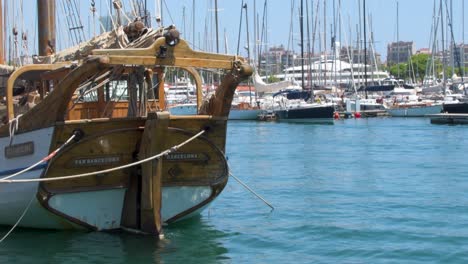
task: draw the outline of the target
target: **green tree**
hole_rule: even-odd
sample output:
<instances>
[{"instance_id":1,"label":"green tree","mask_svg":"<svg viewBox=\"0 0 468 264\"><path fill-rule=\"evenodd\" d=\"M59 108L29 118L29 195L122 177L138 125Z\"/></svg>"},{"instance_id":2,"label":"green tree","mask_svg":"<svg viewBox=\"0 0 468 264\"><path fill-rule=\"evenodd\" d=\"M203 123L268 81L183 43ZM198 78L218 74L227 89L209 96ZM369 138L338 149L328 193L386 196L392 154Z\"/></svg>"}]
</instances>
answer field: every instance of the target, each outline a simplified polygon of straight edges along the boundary
<instances>
[{"instance_id":1,"label":"green tree","mask_svg":"<svg viewBox=\"0 0 468 264\"><path fill-rule=\"evenodd\" d=\"M408 65L405 63L401 63L399 64L395 64L391 66L390 65L389 71L391 75L397 78L406 79L408 78Z\"/></svg>"},{"instance_id":2,"label":"green tree","mask_svg":"<svg viewBox=\"0 0 468 264\"><path fill-rule=\"evenodd\" d=\"M445 68L445 73L447 78L452 78L452 69L454 69L450 66L449 66ZM464 70L457 67L455 67L454 70L455 74L460 77L462 75L461 70ZM464 71L466 76L466 74L468 69L468 68L465 67ZM442 76L439 77L442 78ZM464 77L466 77L465 75Z\"/></svg>"},{"instance_id":3,"label":"green tree","mask_svg":"<svg viewBox=\"0 0 468 264\"><path fill-rule=\"evenodd\" d=\"M426 73L426 65L428 64L430 57L430 55L428 54L416 54L411 57L412 68L414 69L414 74L418 80L418 81L422 82Z\"/></svg>"}]
</instances>

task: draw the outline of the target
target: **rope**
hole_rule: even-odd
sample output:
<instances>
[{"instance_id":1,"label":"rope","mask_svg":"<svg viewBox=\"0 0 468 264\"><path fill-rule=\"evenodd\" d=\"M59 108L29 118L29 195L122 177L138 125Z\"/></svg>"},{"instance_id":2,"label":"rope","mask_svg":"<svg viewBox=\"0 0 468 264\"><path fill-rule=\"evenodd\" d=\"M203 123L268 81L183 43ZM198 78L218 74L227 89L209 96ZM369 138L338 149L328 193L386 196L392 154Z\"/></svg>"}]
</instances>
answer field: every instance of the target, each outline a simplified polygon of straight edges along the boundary
<instances>
[{"instance_id":1,"label":"rope","mask_svg":"<svg viewBox=\"0 0 468 264\"><path fill-rule=\"evenodd\" d=\"M113 29L116 30L117 30L117 28L116 24L113 19L111 8L109 5L104 5L107 6L108 15L111 21Z\"/></svg>"},{"instance_id":2,"label":"rope","mask_svg":"<svg viewBox=\"0 0 468 264\"><path fill-rule=\"evenodd\" d=\"M185 145L202 135L207 130L203 130L198 133L180 144L172 147L158 154L136 162L104 170L86 173L73 175L69 175L60 177L49 178L27 179L12 180L8 180L4 178L0 179L0 183L19 183L42 182L47 182L72 179L87 177L112 172L118 170L124 169L138 165L161 157L169 154L176 151L180 148ZM10 176L7 177L10 178Z\"/></svg>"},{"instance_id":3,"label":"rope","mask_svg":"<svg viewBox=\"0 0 468 264\"><path fill-rule=\"evenodd\" d=\"M123 2L122 5L121 9L123 9L122 13L127 20L128 24L129 23L133 22L131 20L127 15L123 6Z\"/></svg>"},{"instance_id":4,"label":"rope","mask_svg":"<svg viewBox=\"0 0 468 264\"><path fill-rule=\"evenodd\" d=\"M1 243L13 232L16 227L21 221L29 209L34 199L35 195L33 195L27 206L24 210L23 212L17 221L7 233L0 239L0 243Z\"/></svg>"},{"instance_id":5,"label":"rope","mask_svg":"<svg viewBox=\"0 0 468 264\"><path fill-rule=\"evenodd\" d=\"M16 173L0 179L0 182L17 176L26 172L34 168L40 164L49 160L53 157L67 145L76 137L76 136L75 132L67 141L54 151L47 156L42 159L34 164Z\"/></svg>"},{"instance_id":6,"label":"rope","mask_svg":"<svg viewBox=\"0 0 468 264\"><path fill-rule=\"evenodd\" d=\"M11 146L16 131L18 130L19 126L19 120L22 115L22 113L15 118L11 119L9 122L9 131L10 141L9 145Z\"/></svg>"},{"instance_id":7,"label":"rope","mask_svg":"<svg viewBox=\"0 0 468 264\"><path fill-rule=\"evenodd\" d=\"M271 211L275 210L274 209L274 207L262 197L254 191L248 186L230 172L229 171L229 175L235 179L236 181L253 194L258 198L261 200L268 206L272 209Z\"/></svg>"}]
</instances>

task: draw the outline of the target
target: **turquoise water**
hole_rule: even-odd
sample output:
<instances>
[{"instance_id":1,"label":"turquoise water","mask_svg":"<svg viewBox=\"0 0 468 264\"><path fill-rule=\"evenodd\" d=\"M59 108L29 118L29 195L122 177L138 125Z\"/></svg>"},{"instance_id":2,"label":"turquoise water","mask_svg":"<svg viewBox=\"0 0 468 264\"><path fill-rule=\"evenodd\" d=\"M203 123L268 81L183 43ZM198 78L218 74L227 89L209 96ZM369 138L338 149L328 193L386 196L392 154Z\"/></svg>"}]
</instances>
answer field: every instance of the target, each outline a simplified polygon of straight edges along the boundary
<instances>
[{"instance_id":1,"label":"turquoise water","mask_svg":"<svg viewBox=\"0 0 468 264\"><path fill-rule=\"evenodd\" d=\"M427 119L373 118L375 119L340 120L331 125L242 122L230 122L227 153L233 174L241 179L276 207L273 212L232 178L219 198L199 217L165 228L165 239L161 241L149 237L120 233L89 233L44 231L17 229L0 247L0 263L435 263L466 263L468 259L468 169L467 164L468 142L468 126L431 125ZM1 234L8 230L2 227Z\"/></svg>"}]
</instances>

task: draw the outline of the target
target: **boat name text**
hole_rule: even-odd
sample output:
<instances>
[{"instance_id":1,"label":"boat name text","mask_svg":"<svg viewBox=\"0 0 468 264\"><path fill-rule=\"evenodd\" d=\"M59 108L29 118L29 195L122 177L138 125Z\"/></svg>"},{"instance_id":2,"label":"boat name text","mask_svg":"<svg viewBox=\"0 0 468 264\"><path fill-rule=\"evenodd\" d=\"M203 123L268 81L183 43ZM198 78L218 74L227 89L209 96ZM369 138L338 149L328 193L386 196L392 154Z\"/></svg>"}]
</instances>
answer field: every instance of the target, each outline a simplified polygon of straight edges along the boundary
<instances>
[{"instance_id":1,"label":"boat name text","mask_svg":"<svg viewBox=\"0 0 468 264\"><path fill-rule=\"evenodd\" d=\"M15 144L5 147L4 151L5 157L9 159L19 157L30 155L34 153L34 142L30 141L30 142L21 143L19 144Z\"/></svg>"},{"instance_id":2,"label":"boat name text","mask_svg":"<svg viewBox=\"0 0 468 264\"><path fill-rule=\"evenodd\" d=\"M97 166L113 164L120 162L120 157L118 156L105 156L103 157L83 158L81 158L73 160L73 165L76 166Z\"/></svg>"},{"instance_id":3,"label":"boat name text","mask_svg":"<svg viewBox=\"0 0 468 264\"><path fill-rule=\"evenodd\" d=\"M206 154L198 153L173 153L168 155L167 154L166 160L171 161L205 161L208 159L207 158Z\"/></svg>"}]
</instances>

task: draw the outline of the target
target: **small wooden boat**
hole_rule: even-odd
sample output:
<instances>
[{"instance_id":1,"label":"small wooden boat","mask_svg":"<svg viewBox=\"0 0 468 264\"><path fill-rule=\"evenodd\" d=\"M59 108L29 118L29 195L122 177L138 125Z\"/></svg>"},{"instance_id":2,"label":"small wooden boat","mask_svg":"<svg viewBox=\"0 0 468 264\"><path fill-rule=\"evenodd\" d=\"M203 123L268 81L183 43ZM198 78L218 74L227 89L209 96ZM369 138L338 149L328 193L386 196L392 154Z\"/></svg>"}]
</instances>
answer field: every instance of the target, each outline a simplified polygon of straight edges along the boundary
<instances>
[{"instance_id":1,"label":"small wooden boat","mask_svg":"<svg viewBox=\"0 0 468 264\"><path fill-rule=\"evenodd\" d=\"M238 83L252 74L252 69L242 57L192 51L184 40L178 38L176 28L167 28L148 48L98 49L84 60L74 63L69 62L23 66L12 73L8 80L5 122L0 127L0 225L13 225L26 210L19 226L37 228L105 230L123 228L135 229L148 233L159 233L162 222L170 223L198 213L220 194L228 181L228 167L225 156L226 128L233 95ZM208 101L202 101L201 90L197 91L197 116L172 116L167 112L164 97L164 72L167 67L179 67L192 74L201 87L201 79L194 67L199 67L223 70L224 76L215 94ZM27 83L37 88L41 101L24 113L20 113L13 103L13 89L21 83Z\"/></svg>"}]
</instances>

